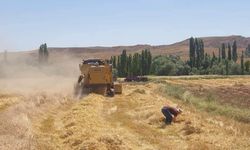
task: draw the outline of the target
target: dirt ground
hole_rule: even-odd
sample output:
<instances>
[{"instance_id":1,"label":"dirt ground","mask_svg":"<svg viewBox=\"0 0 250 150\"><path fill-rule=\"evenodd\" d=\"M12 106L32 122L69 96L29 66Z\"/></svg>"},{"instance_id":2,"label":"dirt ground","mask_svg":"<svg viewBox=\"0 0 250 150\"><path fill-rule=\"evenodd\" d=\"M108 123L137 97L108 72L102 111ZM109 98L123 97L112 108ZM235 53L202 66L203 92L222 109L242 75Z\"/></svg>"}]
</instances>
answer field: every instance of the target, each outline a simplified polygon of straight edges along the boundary
<instances>
[{"instance_id":1,"label":"dirt ground","mask_svg":"<svg viewBox=\"0 0 250 150\"><path fill-rule=\"evenodd\" d=\"M238 122L224 117L211 115L207 113L199 111L192 107L182 105L184 112L177 118L177 122L166 126L163 121L164 119L161 113L161 107L165 104L177 105L172 98L162 96L157 87L161 85L153 82L142 84L133 84L123 83L123 94L112 97L106 97L95 94L91 94L87 95L81 99L75 99L72 95L73 78L46 78L36 82L30 82L32 89L27 88L17 89L10 91L7 80L0 80L1 85L5 84L7 88L1 90L0 99L0 149L86 149L107 149L111 150L128 149L153 149L151 150L160 149L248 149L250 146L250 125ZM44 84L35 88L33 86L46 81L53 83L58 83L58 81L63 80L60 84ZM16 81L21 85L28 82ZM211 81L203 80L204 84ZM220 84L228 84L224 82ZM42 91L41 89L47 89Z\"/></svg>"}]
</instances>

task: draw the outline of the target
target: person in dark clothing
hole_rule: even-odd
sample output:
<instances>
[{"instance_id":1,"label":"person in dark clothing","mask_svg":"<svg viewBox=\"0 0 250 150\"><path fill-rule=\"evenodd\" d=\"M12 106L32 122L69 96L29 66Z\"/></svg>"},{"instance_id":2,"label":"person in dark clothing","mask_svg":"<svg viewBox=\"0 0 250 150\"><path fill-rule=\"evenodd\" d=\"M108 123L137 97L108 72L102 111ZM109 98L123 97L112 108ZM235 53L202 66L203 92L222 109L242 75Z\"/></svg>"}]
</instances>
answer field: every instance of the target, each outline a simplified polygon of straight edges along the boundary
<instances>
[{"instance_id":1,"label":"person in dark clothing","mask_svg":"<svg viewBox=\"0 0 250 150\"><path fill-rule=\"evenodd\" d=\"M168 105L164 106L161 110L166 119L165 118L165 123L167 124L171 124L172 121L175 121L176 117L183 111L179 108L177 107L172 107Z\"/></svg>"}]
</instances>

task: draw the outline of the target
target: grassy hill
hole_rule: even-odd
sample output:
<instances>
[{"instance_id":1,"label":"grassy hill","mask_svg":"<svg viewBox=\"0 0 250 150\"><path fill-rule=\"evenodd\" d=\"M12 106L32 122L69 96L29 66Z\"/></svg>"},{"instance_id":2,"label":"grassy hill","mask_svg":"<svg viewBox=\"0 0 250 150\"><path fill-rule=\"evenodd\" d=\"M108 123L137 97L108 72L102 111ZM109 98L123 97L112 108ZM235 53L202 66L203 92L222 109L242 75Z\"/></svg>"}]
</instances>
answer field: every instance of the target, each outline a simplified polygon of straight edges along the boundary
<instances>
[{"instance_id":1,"label":"grassy hill","mask_svg":"<svg viewBox=\"0 0 250 150\"><path fill-rule=\"evenodd\" d=\"M117 55L121 54L122 50L126 49L128 53L132 53L139 52L144 49L150 49L153 55L166 55L164 54L171 55L177 55L184 59L187 59L189 54L189 40L187 39L173 44L167 45L141 45L125 46L103 47L98 46L96 47L49 47L49 50L51 58L54 57L61 58L65 56L72 56L78 58L102 58L107 59L111 57L109 56ZM234 40L237 41L238 49L238 53L242 53L240 52L245 49L250 42L250 37L236 36L220 36L216 37L201 37L201 39L203 39L205 47L205 51L211 55L213 51L216 54L218 54L218 49L221 45L223 43L233 43ZM16 58L21 59L21 58L25 59L27 58L22 55L29 56L27 57L32 56L32 58L36 59L37 57L37 53L36 49L31 51L21 52L15 52L9 53L9 57ZM0 53L0 59L3 54Z\"/></svg>"},{"instance_id":2,"label":"grassy hill","mask_svg":"<svg viewBox=\"0 0 250 150\"><path fill-rule=\"evenodd\" d=\"M167 45L160 45L156 46L152 45L143 45L125 46L103 47L70 47L66 48L54 47L50 47L49 50L52 53L59 54L61 53L68 54L76 56L99 57L104 58L108 58L112 55L116 55L120 54L122 50L126 49L128 53L131 53L138 52L144 49L150 49L154 56L155 55L162 55L167 54L178 55L182 57L183 58L187 58L188 54L189 44L189 40L187 39L173 44ZM245 37L241 36L223 36L219 37L201 37L201 39L203 39L205 46L205 51L210 54L214 51L217 55L218 49L221 45L223 43L233 43L234 40L237 41L238 49L239 53L240 52L246 48L249 43L250 45L250 38Z\"/></svg>"}]
</instances>

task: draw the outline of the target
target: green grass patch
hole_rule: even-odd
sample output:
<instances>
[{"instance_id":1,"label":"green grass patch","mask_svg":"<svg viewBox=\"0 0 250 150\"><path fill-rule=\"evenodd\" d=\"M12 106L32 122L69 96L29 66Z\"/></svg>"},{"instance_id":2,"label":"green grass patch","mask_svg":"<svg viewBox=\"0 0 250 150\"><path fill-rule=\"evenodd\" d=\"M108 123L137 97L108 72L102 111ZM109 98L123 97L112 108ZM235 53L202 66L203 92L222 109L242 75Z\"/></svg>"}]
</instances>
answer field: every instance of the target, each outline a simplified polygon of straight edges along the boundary
<instances>
[{"instance_id":1,"label":"green grass patch","mask_svg":"<svg viewBox=\"0 0 250 150\"><path fill-rule=\"evenodd\" d=\"M221 104L216 100L216 96L211 93L209 93L205 96L204 97L200 97L196 96L184 88L179 85L175 85L170 83L163 83L161 87L160 88L161 92L175 98L175 99L180 100L185 104L195 106L197 109L218 115L222 115L231 118L235 119L235 120L247 123L250 123L250 109L242 108L240 108L226 104Z\"/></svg>"},{"instance_id":2,"label":"green grass patch","mask_svg":"<svg viewBox=\"0 0 250 150\"><path fill-rule=\"evenodd\" d=\"M177 79L186 80L191 80L206 79L220 79L235 78L249 78L250 76L250 75L196 75L180 76L151 76L153 75L147 77L153 81L162 80L166 79L164 80L173 80Z\"/></svg>"}]
</instances>

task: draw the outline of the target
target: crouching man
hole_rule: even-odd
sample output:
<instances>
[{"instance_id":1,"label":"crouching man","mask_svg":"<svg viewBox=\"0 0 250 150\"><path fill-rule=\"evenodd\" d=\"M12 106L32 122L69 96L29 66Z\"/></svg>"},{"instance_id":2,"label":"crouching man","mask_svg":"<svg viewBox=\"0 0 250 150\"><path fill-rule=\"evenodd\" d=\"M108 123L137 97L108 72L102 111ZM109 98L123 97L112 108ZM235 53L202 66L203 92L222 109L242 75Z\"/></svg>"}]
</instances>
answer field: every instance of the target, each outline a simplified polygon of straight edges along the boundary
<instances>
[{"instance_id":1,"label":"crouching man","mask_svg":"<svg viewBox=\"0 0 250 150\"><path fill-rule=\"evenodd\" d=\"M178 105L177 107L174 107L167 105L165 106L161 109L161 110L166 119L165 118L165 123L167 124L171 124L172 121L175 121L176 117L181 113L182 113L182 111L179 107L178 109Z\"/></svg>"}]
</instances>

